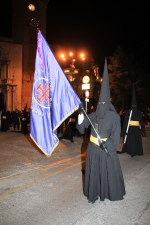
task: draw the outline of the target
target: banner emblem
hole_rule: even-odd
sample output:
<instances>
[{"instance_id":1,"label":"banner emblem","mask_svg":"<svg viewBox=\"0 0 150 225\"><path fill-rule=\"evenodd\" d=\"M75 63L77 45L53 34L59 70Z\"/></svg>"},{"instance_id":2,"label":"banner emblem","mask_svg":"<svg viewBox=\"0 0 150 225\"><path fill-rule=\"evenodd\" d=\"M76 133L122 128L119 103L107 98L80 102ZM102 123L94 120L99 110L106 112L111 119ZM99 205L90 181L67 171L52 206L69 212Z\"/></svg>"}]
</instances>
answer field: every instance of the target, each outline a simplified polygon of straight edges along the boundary
<instances>
[{"instance_id":1,"label":"banner emblem","mask_svg":"<svg viewBox=\"0 0 150 225\"><path fill-rule=\"evenodd\" d=\"M49 80L49 79L44 78L40 78L35 81L37 82L35 82L33 87L34 99L38 105L39 105L44 108L50 108L50 104L52 100L50 96L51 86Z\"/></svg>"}]
</instances>

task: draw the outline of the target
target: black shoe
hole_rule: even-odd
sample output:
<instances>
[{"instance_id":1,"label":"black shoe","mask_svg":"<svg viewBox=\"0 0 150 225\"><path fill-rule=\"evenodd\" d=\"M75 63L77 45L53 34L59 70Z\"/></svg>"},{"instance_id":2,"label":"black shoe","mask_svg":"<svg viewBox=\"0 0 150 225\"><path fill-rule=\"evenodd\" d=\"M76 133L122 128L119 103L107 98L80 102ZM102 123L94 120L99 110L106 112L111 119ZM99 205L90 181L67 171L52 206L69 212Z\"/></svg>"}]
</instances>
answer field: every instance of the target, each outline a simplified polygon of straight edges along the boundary
<instances>
[{"instance_id":1,"label":"black shoe","mask_svg":"<svg viewBox=\"0 0 150 225\"><path fill-rule=\"evenodd\" d=\"M69 141L73 142L75 141L71 140Z\"/></svg>"},{"instance_id":2,"label":"black shoe","mask_svg":"<svg viewBox=\"0 0 150 225\"><path fill-rule=\"evenodd\" d=\"M98 201L99 197L98 195L97 197L94 197L96 198L92 201L89 200L88 203L90 203L94 204L97 199Z\"/></svg>"}]
</instances>

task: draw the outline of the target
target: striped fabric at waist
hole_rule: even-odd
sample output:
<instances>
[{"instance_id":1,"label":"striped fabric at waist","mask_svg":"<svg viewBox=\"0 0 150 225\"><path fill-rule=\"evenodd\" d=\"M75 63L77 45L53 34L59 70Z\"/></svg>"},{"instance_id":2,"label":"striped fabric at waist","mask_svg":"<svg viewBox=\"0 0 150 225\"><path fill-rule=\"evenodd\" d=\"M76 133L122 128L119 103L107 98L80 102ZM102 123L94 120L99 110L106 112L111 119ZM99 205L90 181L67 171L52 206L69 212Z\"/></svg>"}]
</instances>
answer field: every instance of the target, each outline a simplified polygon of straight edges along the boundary
<instances>
[{"instance_id":1,"label":"striped fabric at waist","mask_svg":"<svg viewBox=\"0 0 150 225\"><path fill-rule=\"evenodd\" d=\"M139 124L140 126L139 121L135 121L131 120L130 121L129 125L132 126L139 126Z\"/></svg>"},{"instance_id":2,"label":"striped fabric at waist","mask_svg":"<svg viewBox=\"0 0 150 225\"><path fill-rule=\"evenodd\" d=\"M94 137L91 133L90 137L90 141L95 144L98 145L99 145L98 138ZM101 138L102 141L107 141L108 138Z\"/></svg>"}]
</instances>

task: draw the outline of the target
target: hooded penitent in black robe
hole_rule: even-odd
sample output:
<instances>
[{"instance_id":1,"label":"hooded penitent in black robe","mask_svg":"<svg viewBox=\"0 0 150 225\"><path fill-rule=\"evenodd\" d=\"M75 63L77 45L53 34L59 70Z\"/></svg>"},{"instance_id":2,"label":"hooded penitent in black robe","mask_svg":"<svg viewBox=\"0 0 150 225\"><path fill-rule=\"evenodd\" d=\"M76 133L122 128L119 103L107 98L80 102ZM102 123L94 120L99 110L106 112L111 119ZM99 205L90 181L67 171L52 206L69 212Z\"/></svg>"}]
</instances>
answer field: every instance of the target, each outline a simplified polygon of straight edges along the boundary
<instances>
[{"instance_id":1,"label":"hooded penitent in black robe","mask_svg":"<svg viewBox=\"0 0 150 225\"><path fill-rule=\"evenodd\" d=\"M126 153L131 155L132 157L138 155L143 155L143 152L142 139L141 135L145 137L146 137L145 127L143 121L140 110L137 109L137 105L136 100L135 89L133 85L132 101L132 105L131 110L127 111L126 115L125 115L122 132L123 139L125 143L124 143L121 154L126 152ZM128 120L129 122L129 127L128 124ZM125 139L125 135L126 137L126 142ZM130 113L131 113L131 117L130 117ZM129 121L129 117L130 119ZM128 132L126 131L128 130ZM128 126L128 129L127 128Z\"/></svg>"},{"instance_id":2,"label":"hooded penitent in black robe","mask_svg":"<svg viewBox=\"0 0 150 225\"><path fill-rule=\"evenodd\" d=\"M63 134L59 139L59 140L64 139L71 140L69 141L74 142L73 139L74 135L75 137L76 129L77 113L75 112L67 118L66 123L66 128Z\"/></svg>"},{"instance_id":3,"label":"hooded penitent in black robe","mask_svg":"<svg viewBox=\"0 0 150 225\"><path fill-rule=\"evenodd\" d=\"M27 103L22 113L21 118L21 132L24 134L26 134L28 129L27 125L28 123L28 114L26 110L27 108Z\"/></svg>"},{"instance_id":4,"label":"hooded penitent in black robe","mask_svg":"<svg viewBox=\"0 0 150 225\"><path fill-rule=\"evenodd\" d=\"M5 131L9 130L9 126L8 122L7 113L5 110L3 110L1 116L1 129L2 133L3 131L7 132Z\"/></svg>"},{"instance_id":5,"label":"hooded penitent in black robe","mask_svg":"<svg viewBox=\"0 0 150 225\"><path fill-rule=\"evenodd\" d=\"M26 134L28 129L27 125L28 123L28 113L25 111L23 111L21 118L21 132L24 134Z\"/></svg>"},{"instance_id":6,"label":"hooded penitent in black robe","mask_svg":"<svg viewBox=\"0 0 150 225\"><path fill-rule=\"evenodd\" d=\"M104 152L97 142L97 136L92 126L91 127L91 132L90 141L87 148L86 161L85 176L84 189L84 193L90 202L95 202L96 197L99 196L101 201L108 199L112 201L122 200L125 193L124 181L120 164L117 153L116 152L119 144L121 127L120 122L120 117L113 106L110 101L110 94L108 76L107 62L105 60L105 65L101 90L100 98L97 107L96 111L88 115L89 119L81 113L78 117L77 129L78 129L80 133L84 133L84 129L90 125L89 118L106 146L109 153Z\"/></svg>"}]
</instances>

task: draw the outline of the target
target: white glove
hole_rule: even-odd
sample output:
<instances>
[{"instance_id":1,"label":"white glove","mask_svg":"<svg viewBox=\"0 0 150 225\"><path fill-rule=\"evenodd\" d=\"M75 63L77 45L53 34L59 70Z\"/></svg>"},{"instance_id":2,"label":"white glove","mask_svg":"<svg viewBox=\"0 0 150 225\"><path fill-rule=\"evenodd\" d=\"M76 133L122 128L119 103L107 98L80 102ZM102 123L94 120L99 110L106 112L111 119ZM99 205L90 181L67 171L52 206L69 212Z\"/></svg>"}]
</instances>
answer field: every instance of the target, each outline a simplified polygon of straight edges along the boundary
<instances>
[{"instance_id":1,"label":"white glove","mask_svg":"<svg viewBox=\"0 0 150 225\"><path fill-rule=\"evenodd\" d=\"M84 114L79 114L78 117L78 125L79 125L83 122L84 118Z\"/></svg>"}]
</instances>

